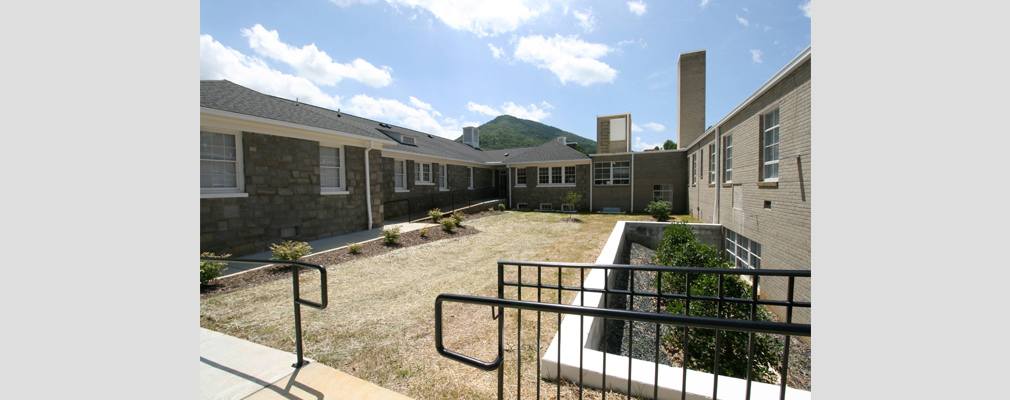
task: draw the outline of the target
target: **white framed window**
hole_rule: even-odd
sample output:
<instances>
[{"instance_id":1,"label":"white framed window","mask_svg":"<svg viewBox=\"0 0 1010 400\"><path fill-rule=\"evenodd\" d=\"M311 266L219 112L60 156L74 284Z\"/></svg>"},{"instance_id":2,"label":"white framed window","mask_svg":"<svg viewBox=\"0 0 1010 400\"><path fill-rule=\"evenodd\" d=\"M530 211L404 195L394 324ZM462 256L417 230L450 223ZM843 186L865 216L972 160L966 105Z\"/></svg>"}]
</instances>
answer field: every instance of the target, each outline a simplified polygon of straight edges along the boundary
<instances>
[{"instance_id":1,"label":"white framed window","mask_svg":"<svg viewBox=\"0 0 1010 400\"><path fill-rule=\"evenodd\" d=\"M346 190L346 183L343 177L343 173L341 151L341 147L334 147L320 146L320 184L322 193L331 193L342 192Z\"/></svg>"},{"instance_id":2,"label":"white framed window","mask_svg":"<svg viewBox=\"0 0 1010 400\"><path fill-rule=\"evenodd\" d=\"M415 138L407 136L402 136L402 143L407 144L414 145L415 143Z\"/></svg>"},{"instance_id":3,"label":"white framed window","mask_svg":"<svg viewBox=\"0 0 1010 400\"><path fill-rule=\"evenodd\" d=\"M527 181L527 172L526 168L522 167L516 169L516 184L519 185L526 185Z\"/></svg>"},{"instance_id":4,"label":"white framed window","mask_svg":"<svg viewBox=\"0 0 1010 400\"><path fill-rule=\"evenodd\" d=\"M567 212L574 211L573 207L570 205L566 204L562 204L561 207L561 211L563 212Z\"/></svg>"},{"instance_id":5,"label":"white framed window","mask_svg":"<svg viewBox=\"0 0 1010 400\"><path fill-rule=\"evenodd\" d=\"M557 167L538 167L538 186L573 186L575 183L575 166Z\"/></svg>"},{"instance_id":6,"label":"white framed window","mask_svg":"<svg viewBox=\"0 0 1010 400\"><path fill-rule=\"evenodd\" d=\"M407 191L405 178L406 164L405 160L394 160L394 191Z\"/></svg>"},{"instance_id":7,"label":"white framed window","mask_svg":"<svg viewBox=\"0 0 1010 400\"><path fill-rule=\"evenodd\" d=\"M615 162L608 162L594 163L594 181L595 185L626 185L630 184L630 161L619 161Z\"/></svg>"},{"instance_id":8,"label":"white framed window","mask_svg":"<svg viewBox=\"0 0 1010 400\"><path fill-rule=\"evenodd\" d=\"M732 135L728 135L723 138L723 182L732 183Z\"/></svg>"},{"instance_id":9,"label":"white framed window","mask_svg":"<svg viewBox=\"0 0 1010 400\"><path fill-rule=\"evenodd\" d=\"M777 181L779 174L779 110L777 109L772 112L763 116L762 147L762 152L761 156L762 162L762 177L764 181Z\"/></svg>"},{"instance_id":10,"label":"white framed window","mask_svg":"<svg viewBox=\"0 0 1010 400\"><path fill-rule=\"evenodd\" d=\"M714 185L716 178L716 174L717 164L715 156L715 144L711 144L709 147L710 158L709 173L709 183Z\"/></svg>"},{"instance_id":11,"label":"white framed window","mask_svg":"<svg viewBox=\"0 0 1010 400\"><path fill-rule=\"evenodd\" d=\"M552 210L552 203L540 203L540 210L548 211Z\"/></svg>"},{"instance_id":12,"label":"white framed window","mask_svg":"<svg viewBox=\"0 0 1010 400\"><path fill-rule=\"evenodd\" d=\"M672 185L654 185L653 194L653 201L664 201L672 205L673 194Z\"/></svg>"},{"instance_id":13,"label":"white framed window","mask_svg":"<svg viewBox=\"0 0 1010 400\"><path fill-rule=\"evenodd\" d=\"M447 165L439 165L439 188L442 190L448 190L447 181Z\"/></svg>"},{"instance_id":14,"label":"white framed window","mask_svg":"<svg viewBox=\"0 0 1010 400\"><path fill-rule=\"evenodd\" d=\"M517 203L517 209L520 210L528 210L528 203Z\"/></svg>"},{"instance_id":15,"label":"white framed window","mask_svg":"<svg viewBox=\"0 0 1010 400\"><path fill-rule=\"evenodd\" d=\"M691 177L691 184L692 186L696 185L697 181L697 176L698 176L697 172L698 156L697 154L693 154L691 158L692 158Z\"/></svg>"},{"instance_id":16,"label":"white framed window","mask_svg":"<svg viewBox=\"0 0 1010 400\"><path fill-rule=\"evenodd\" d=\"M415 179L415 183L422 184L431 184L432 182L431 174L432 174L432 163L421 163L415 162L414 165Z\"/></svg>"},{"instance_id":17,"label":"white framed window","mask_svg":"<svg viewBox=\"0 0 1010 400\"><path fill-rule=\"evenodd\" d=\"M731 230L726 229L724 244L725 251L724 256L727 261L733 263L736 267L740 268L761 269L761 245L758 243L745 237Z\"/></svg>"},{"instance_id":18,"label":"white framed window","mask_svg":"<svg viewBox=\"0 0 1010 400\"><path fill-rule=\"evenodd\" d=\"M200 179L201 195L207 195L211 197L216 194L240 194L244 189L244 177L242 169L241 144L241 136L236 134L227 134L212 132L200 131Z\"/></svg>"},{"instance_id":19,"label":"white framed window","mask_svg":"<svg viewBox=\"0 0 1010 400\"><path fill-rule=\"evenodd\" d=\"M468 167L468 189L474 189L474 178L473 174L474 172L472 167Z\"/></svg>"}]
</instances>

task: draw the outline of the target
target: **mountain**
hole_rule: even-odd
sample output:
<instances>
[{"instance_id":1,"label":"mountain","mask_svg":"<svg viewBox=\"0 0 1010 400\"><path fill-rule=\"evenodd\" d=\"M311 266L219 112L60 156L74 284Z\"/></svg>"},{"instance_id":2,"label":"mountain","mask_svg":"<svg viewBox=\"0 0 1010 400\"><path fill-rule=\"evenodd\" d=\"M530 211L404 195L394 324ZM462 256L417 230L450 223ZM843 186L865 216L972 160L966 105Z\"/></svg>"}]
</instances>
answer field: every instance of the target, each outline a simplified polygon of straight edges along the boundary
<instances>
[{"instance_id":1,"label":"mountain","mask_svg":"<svg viewBox=\"0 0 1010 400\"><path fill-rule=\"evenodd\" d=\"M534 121L522 119L508 115L501 115L490 121L479 126L480 142L480 147L484 149L498 149L537 146L556 139L561 136L565 136L568 142L578 142L580 151L586 154L596 153L597 145L596 141L547 125ZM462 136L455 140L461 142Z\"/></svg>"}]
</instances>

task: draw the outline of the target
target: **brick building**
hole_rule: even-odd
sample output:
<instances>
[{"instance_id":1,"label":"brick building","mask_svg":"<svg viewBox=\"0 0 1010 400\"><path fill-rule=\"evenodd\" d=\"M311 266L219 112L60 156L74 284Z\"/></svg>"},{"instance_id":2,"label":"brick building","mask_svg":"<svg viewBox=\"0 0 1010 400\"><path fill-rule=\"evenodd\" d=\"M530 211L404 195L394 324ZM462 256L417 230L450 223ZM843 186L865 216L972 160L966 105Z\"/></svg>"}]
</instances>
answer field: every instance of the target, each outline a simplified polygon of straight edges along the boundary
<instances>
[{"instance_id":1,"label":"brick building","mask_svg":"<svg viewBox=\"0 0 1010 400\"><path fill-rule=\"evenodd\" d=\"M201 250L245 255L262 251L283 239L309 241L381 226L389 219L404 217L406 200L446 193L489 191L515 209L562 210L561 198L568 190L583 194L576 211L642 213L652 200L670 201L673 214L689 213L700 221L722 225L722 252L740 268L810 269L811 135L810 115L811 51L809 47L727 115L705 130L705 50L682 53L678 65L678 150L631 152L631 113L597 116L598 154L585 155L573 149L563 138L534 147L493 150L480 149L478 129L464 128L462 143L401 127L260 93L227 81L201 81ZM762 291L784 292L786 283L769 279L761 284ZM809 286L797 287L798 299L809 299ZM808 311L796 319L809 321Z\"/></svg>"}]
</instances>

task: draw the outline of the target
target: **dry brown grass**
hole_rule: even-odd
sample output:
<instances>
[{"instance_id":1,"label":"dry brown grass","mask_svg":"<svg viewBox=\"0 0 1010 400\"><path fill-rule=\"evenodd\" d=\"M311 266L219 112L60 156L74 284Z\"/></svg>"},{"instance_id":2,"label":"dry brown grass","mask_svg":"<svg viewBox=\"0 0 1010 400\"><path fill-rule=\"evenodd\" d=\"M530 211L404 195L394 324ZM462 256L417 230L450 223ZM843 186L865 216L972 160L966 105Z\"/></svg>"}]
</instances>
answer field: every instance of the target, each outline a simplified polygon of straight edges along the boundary
<instances>
[{"instance_id":1,"label":"dry brown grass","mask_svg":"<svg viewBox=\"0 0 1010 400\"><path fill-rule=\"evenodd\" d=\"M634 220L637 216L589 214L576 215L580 223L560 222L567 214L531 213L511 213L474 220L471 224L483 233L402 249L333 266L328 269L329 303L327 310L302 309L305 356L365 380L415 398L450 399L495 399L498 373L481 371L437 355L434 346L434 298L441 293L496 297L497 260L580 262L594 262L617 220ZM285 351L294 351L293 320L289 278L201 301L201 326ZM447 303L443 312L445 347L489 362L495 357L497 326L489 308ZM533 398L538 381L547 399L556 393L555 383L536 379L537 359L546 349L557 328L557 315L542 315L540 352L536 352L536 312L523 312L522 365L523 369L522 398ZM505 397L514 397L516 381L516 311L505 312ZM318 300L318 277L311 275L302 276L302 298ZM579 285L579 270L569 270L561 277L565 285ZM578 397L578 386L562 384L562 397ZM557 283L557 271L544 270L543 283ZM536 269L523 269L523 281L536 282ZM524 290L523 300L537 300L533 290ZM598 398L601 393L587 390L584 398ZM563 293L564 301L571 301L575 293ZM542 293L556 299L557 291ZM514 288L507 296L514 298Z\"/></svg>"}]
</instances>

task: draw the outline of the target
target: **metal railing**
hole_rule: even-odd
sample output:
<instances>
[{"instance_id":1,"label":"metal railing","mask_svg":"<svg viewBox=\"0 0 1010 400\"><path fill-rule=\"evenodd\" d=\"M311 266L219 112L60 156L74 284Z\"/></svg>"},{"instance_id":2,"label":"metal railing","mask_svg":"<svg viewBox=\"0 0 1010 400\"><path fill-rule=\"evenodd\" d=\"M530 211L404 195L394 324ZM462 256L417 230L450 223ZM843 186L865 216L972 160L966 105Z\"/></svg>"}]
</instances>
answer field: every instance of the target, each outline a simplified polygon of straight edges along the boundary
<instances>
[{"instance_id":1,"label":"metal railing","mask_svg":"<svg viewBox=\"0 0 1010 400\"><path fill-rule=\"evenodd\" d=\"M419 216L418 220L428 217L428 211L437 207L445 211L449 211L478 204L484 201L502 198L501 190L497 187L486 187L472 190L467 189L448 192L442 192L397 200L387 201L383 203L385 210L392 210L395 205L406 205L406 213L409 221L415 221L414 216ZM398 216L405 213L394 212Z\"/></svg>"},{"instance_id":2,"label":"metal railing","mask_svg":"<svg viewBox=\"0 0 1010 400\"><path fill-rule=\"evenodd\" d=\"M754 369L753 360L756 334L784 336L779 397L785 399L791 336L811 336L811 325L792 323L794 308L811 308L811 302L795 301L795 279L810 279L810 271L672 267L611 264L593 264L498 261L498 298L444 294L437 296L435 304L436 351L443 356L486 371L498 371L498 399L503 398L505 360L503 348L504 328L504 309L516 309L516 398L521 398L522 380L522 311L537 311L537 389L536 398L540 398L541 354L541 313L557 314L558 340L556 398L561 398L561 327L563 314L580 316L578 382L579 398L583 398L584 374L582 354L584 317L603 318L603 343L606 348L608 320L626 321L629 359L633 352L633 322L656 324L654 343L656 357L652 398L659 397L659 372L660 326L684 328L683 343L688 343L689 328L715 329L715 347L719 349L721 336L726 330L749 333L746 384L746 398L750 400ZM443 344L442 307L445 302L491 306L493 318L498 318L498 347L496 360L487 362L446 349ZM625 297L631 306L635 297L653 298L656 302L656 312L590 307L585 306L585 293L601 293L605 306L614 297ZM719 312L717 317L664 314L660 304L665 300L684 301L689 315L691 302L716 302ZM610 271L624 271L630 275L628 289L613 288L606 278L602 289L586 287L586 272L594 269L605 269L609 279ZM788 280L786 300L759 299L757 295L761 277L781 277ZM723 294L724 281L735 275L751 275L753 284L750 298L730 298ZM691 275L712 274L718 276L718 296L691 295ZM756 320L758 306L780 306L786 309L785 322L769 322ZM663 293L663 279L672 273L686 274L686 289L679 293ZM656 274L656 292L637 291L634 284L636 272L651 272ZM726 303L750 305L750 320L724 318L723 309ZM689 345L683 347L681 399L687 399L687 366L691 356ZM714 360L712 398L718 398L720 362L717 351ZM579 286L563 285L563 270L578 271ZM562 305L563 293L582 293L580 305ZM557 284L544 284L544 268L552 275L557 270ZM523 288L536 291L536 301L523 301ZM626 394L632 394L632 364L629 360ZM505 281L506 266L515 268L516 282ZM536 279L523 279L523 268L529 270L536 269ZM607 388L606 358L603 356L602 388ZM515 298L505 299L505 287L515 287ZM551 293L550 300L542 295L545 290Z\"/></svg>"},{"instance_id":3,"label":"metal railing","mask_svg":"<svg viewBox=\"0 0 1010 400\"><path fill-rule=\"evenodd\" d=\"M303 356L303 348L300 305L303 305L317 309L325 309L328 304L327 277L326 268L322 265L299 261L279 260L268 260L233 258L200 257L201 261L217 261L229 263L239 263L269 265L268 264L290 265L292 273L292 286L294 310L296 346L296 363L291 366L295 368L300 368L308 363ZM319 303L300 298L299 275L300 267L310 268L314 268L320 272L320 295L321 299Z\"/></svg>"}]
</instances>

